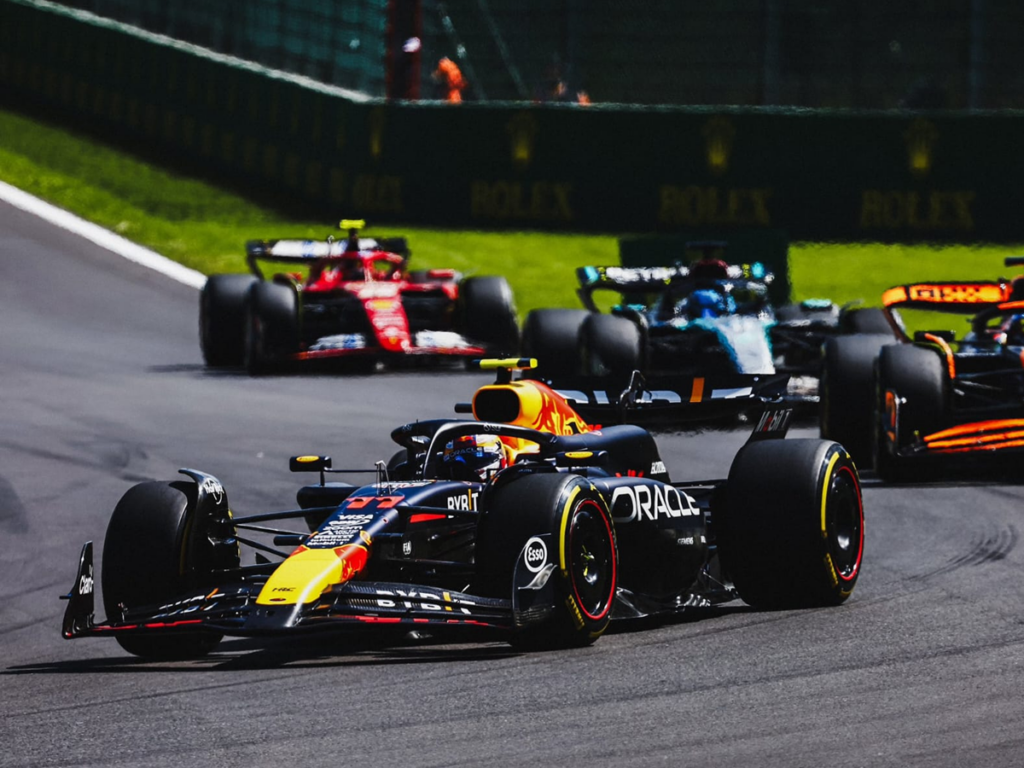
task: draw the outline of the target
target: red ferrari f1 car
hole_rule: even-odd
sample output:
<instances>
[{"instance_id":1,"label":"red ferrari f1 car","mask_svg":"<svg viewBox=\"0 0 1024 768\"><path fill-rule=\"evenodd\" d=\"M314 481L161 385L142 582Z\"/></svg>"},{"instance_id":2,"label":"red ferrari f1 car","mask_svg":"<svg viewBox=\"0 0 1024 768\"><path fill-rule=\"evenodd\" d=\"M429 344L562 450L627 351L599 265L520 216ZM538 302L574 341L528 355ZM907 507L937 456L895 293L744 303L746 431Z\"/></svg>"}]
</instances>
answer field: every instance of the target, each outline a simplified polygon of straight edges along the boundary
<instances>
[{"instance_id":1,"label":"red ferrari f1 car","mask_svg":"<svg viewBox=\"0 0 1024 768\"><path fill-rule=\"evenodd\" d=\"M379 361L396 361L402 357L479 359L482 355L515 353L518 346L518 322L512 292L503 277L480 276L464 278L451 269L406 271L409 254L404 238L375 239L358 237L363 221L342 220L342 227L350 232L347 239L319 241L286 240L250 241L246 246L251 275L227 274L211 275L201 293L199 318L201 347L208 366L243 366L252 374L268 372L298 361L343 359L356 369L369 370ZM291 264L307 272L279 273L266 280L259 261Z\"/></svg>"},{"instance_id":2,"label":"red ferrari f1 car","mask_svg":"<svg viewBox=\"0 0 1024 768\"><path fill-rule=\"evenodd\" d=\"M726 479L673 481L650 432L629 424L594 428L542 381L511 379L511 369L523 361L490 361L499 378L457 411L471 410L475 419L418 421L396 428L391 436L401 449L388 462L378 461L373 480L362 486L324 480L332 470L328 456L293 457L291 470L319 472L320 482L299 488L296 508L242 516L233 512L222 484L209 474L185 468L181 481L138 483L120 499L108 524L102 558L102 597L107 620L95 622L92 543L85 544L63 622L64 637L114 637L130 654L158 658L194 657L210 652L224 636L275 637L373 628L433 635L461 632L508 640L525 649L584 645L593 642L612 621L675 614L740 598L761 608L838 605L851 596L863 562L864 522L858 474L846 451L837 443L819 439L784 440L789 411L768 407L753 435L733 460Z\"/></svg>"}]
</instances>

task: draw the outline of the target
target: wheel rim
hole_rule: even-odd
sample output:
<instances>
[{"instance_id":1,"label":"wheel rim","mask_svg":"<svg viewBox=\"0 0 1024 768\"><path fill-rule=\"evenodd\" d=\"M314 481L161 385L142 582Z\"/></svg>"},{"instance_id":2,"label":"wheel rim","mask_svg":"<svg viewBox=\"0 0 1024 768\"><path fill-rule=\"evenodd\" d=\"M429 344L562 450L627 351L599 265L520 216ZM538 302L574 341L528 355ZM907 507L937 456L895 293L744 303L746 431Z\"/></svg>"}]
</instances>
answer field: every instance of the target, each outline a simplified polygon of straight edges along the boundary
<instances>
[{"instance_id":1,"label":"wheel rim","mask_svg":"<svg viewBox=\"0 0 1024 768\"><path fill-rule=\"evenodd\" d=\"M828 493L827 537L830 555L838 577L844 581L851 581L858 573L863 551L863 512L857 479L849 466L841 466L833 475Z\"/></svg>"},{"instance_id":2,"label":"wheel rim","mask_svg":"<svg viewBox=\"0 0 1024 768\"><path fill-rule=\"evenodd\" d=\"M603 619L609 613L614 595L617 573L617 567L613 535L610 522L598 503L589 499L580 503L575 509L569 533L569 567L573 591L581 611L588 619L596 621Z\"/></svg>"}]
</instances>

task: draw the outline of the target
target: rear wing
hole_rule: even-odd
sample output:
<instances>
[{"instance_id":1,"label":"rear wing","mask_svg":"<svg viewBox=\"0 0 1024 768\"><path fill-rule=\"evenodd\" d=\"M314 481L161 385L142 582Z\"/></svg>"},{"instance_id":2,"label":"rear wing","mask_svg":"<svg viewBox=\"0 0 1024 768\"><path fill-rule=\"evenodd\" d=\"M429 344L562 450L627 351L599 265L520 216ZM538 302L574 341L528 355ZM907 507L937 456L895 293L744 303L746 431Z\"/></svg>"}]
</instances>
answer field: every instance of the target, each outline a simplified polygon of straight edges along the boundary
<instances>
[{"instance_id":1,"label":"rear wing","mask_svg":"<svg viewBox=\"0 0 1024 768\"><path fill-rule=\"evenodd\" d=\"M980 311L1006 302L1010 295L1010 286L1004 281L984 281L982 282L959 282L925 283L897 286L887 289L882 296L882 304L886 311L902 308L923 309L964 314L974 314Z\"/></svg>"},{"instance_id":2,"label":"rear wing","mask_svg":"<svg viewBox=\"0 0 1024 768\"><path fill-rule=\"evenodd\" d=\"M347 240L312 240L281 239L277 240L251 240L246 242L246 259L250 269L257 277L263 277L257 261L299 264L330 258L342 258L347 252ZM377 251L395 254L407 260L410 254L405 238L401 237L375 239L371 238L358 238L359 251Z\"/></svg>"},{"instance_id":3,"label":"rear wing","mask_svg":"<svg viewBox=\"0 0 1024 768\"><path fill-rule=\"evenodd\" d=\"M576 273L579 286L576 293L585 307L591 311L598 311L593 298L594 291L611 290L625 295L633 294L670 293L678 290L680 294L688 293L692 288L712 283L724 286L734 286L747 289L754 288L757 292L767 294L767 287L775 277L760 262L750 264L734 264L728 265L725 277L710 279L693 277L689 268L681 264L672 266L640 266L634 267L612 266L585 266L577 268Z\"/></svg>"},{"instance_id":4,"label":"rear wing","mask_svg":"<svg viewBox=\"0 0 1024 768\"><path fill-rule=\"evenodd\" d=\"M1006 281L942 282L911 284L891 287L882 293L882 306L903 341L911 340L899 311L901 309L915 309L965 315L974 315L994 309L1007 301L1011 292L1011 287Z\"/></svg>"},{"instance_id":5,"label":"rear wing","mask_svg":"<svg viewBox=\"0 0 1024 768\"><path fill-rule=\"evenodd\" d=\"M612 424L632 424L654 428L712 421L754 411L777 414L758 426L763 437L784 437L789 422L786 398L789 374L726 374L712 377L672 376L644 377L640 371L633 371L628 383L584 377L561 378L556 382L538 377L534 379L541 389L557 396L570 417L578 417L584 421L583 432ZM512 371L528 372L536 367L536 360L529 358L475 360L470 363L471 368L497 371L495 386L479 388L473 403L457 403L455 409L457 413L472 414L486 421L505 421L511 416L520 416L524 413L523 402L518 396L490 400L486 415L476 410L481 392L498 389L513 382ZM528 421L538 421L537 414L553 421L559 408L542 397L540 404L543 414L528 413ZM563 429L560 433L567 434L579 429Z\"/></svg>"},{"instance_id":6,"label":"rear wing","mask_svg":"<svg viewBox=\"0 0 1024 768\"><path fill-rule=\"evenodd\" d=\"M662 376L646 378L635 370L626 388L590 378L562 379L551 385L585 421L594 424L627 423L650 427L660 427L707 424L716 420L769 409L785 409L785 399L789 378L788 374L726 374L712 377L690 376ZM773 436L785 436L784 426Z\"/></svg>"}]
</instances>

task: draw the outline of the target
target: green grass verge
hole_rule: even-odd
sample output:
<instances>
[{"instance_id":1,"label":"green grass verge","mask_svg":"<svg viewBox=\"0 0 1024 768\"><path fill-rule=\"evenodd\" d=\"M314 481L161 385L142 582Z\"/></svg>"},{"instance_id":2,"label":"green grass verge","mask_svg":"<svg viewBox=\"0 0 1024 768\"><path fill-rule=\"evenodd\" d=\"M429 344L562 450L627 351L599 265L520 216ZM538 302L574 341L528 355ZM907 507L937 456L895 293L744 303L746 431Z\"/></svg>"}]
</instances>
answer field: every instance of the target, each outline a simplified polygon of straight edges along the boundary
<instances>
[{"instance_id":1,"label":"green grass verge","mask_svg":"<svg viewBox=\"0 0 1024 768\"><path fill-rule=\"evenodd\" d=\"M87 138L16 113L0 110L0 179L117 232L168 257L205 273L245 271L243 244L247 239L288 237L318 239L335 231L336 222L293 219L232 193L154 165ZM370 226L367 235L402 234L408 236L415 267L449 267L468 273L505 275L513 287L521 314L539 306L577 306L573 269L582 264L617 263L617 243L614 237L523 232L509 233ZM841 303L860 300L875 305L882 290L894 284L931 279L989 279L1012 271L1002 267L1002 258L1021 249L1001 247L817 244L795 243L790 246L790 276L796 298L827 297Z\"/></svg>"}]
</instances>

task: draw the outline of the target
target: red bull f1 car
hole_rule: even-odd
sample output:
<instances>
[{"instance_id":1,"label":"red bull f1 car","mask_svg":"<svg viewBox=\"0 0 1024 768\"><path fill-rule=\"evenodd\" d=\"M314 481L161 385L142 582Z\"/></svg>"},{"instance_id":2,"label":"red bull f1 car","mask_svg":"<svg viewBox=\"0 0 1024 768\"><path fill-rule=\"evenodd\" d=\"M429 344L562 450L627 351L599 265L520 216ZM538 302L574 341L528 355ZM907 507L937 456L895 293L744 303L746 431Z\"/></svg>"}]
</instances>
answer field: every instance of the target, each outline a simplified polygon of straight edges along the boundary
<instances>
[{"instance_id":1,"label":"red bull f1 car","mask_svg":"<svg viewBox=\"0 0 1024 768\"><path fill-rule=\"evenodd\" d=\"M613 621L670 615L739 598L761 609L839 605L850 596L861 572L864 522L858 473L843 447L831 441L783 439L790 411L769 408L722 480L673 480L652 436L641 427L625 424L595 427L541 381L512 379L511 368L526 361L490 361L499 377L456 411L472 411L472 419L415 421L391 432L400 449L388 462L380 461L366 485L328 481L332 461L322 454L292 458L293 471L319 473L319 482L299 487L296 508L244 516L231 509L223 484L210 474L185 468L179 481L142 483L129 489L112 512L103 547L101 581L106 620L95 620L92 542L84 546L63 622L65 638L112 637L129 653L151 658L195 657L212 651L223 636L270 637L375 629L440 637L450 633L506 640L523 649L579 646L594 642Z\"/></svg>"},{"instance_id":2,"label":"red bull f1 car","mask_svg":"<svg viewBox=\"0 0 1024 768\"><path fill-rule=\"evenodd\" d=\"M346 361L349 368L369 370L379 361L397 362L403 359L469 359L518 351L518 320L511 290L504 278L488 276L463 277L452 269L407 271L409 252L404 238L375 239L358 237L363 221L344 220L341 225L350 232L348 239L319 241L289 240L249 241L246 246L250 275L223 274L210 276L202 291L200 301L200 340L205 361L210 367L243 366L252 374L277 370L293 363L318 360ZM266 280L260 262L287 264L300 271L276 274Z\"/></svg>"},{"instance_id":3,"label":"red bull f1 car","mask_svg":"<svg viewBox=\"0 0 1024 768\"><path fill-rule=\"evenodd\" d=\"M872 460L879 475L888 480L933 479L957 469L1004 469L1024 451L1024 292L1015 280L969 282L934 282L892 287L883 294L882 303L899 335L897 340L867 337L833 340L840 343L826 353L830 358L826 398L834 403L823 410L822 435L845 442L864 465ZM900 309L935 311L969 318L963 335L948 329L907 331ZM868 382L868 392L853 389L856 382ZM1024 258L1009 258L1007 265L1024 263Z\"/></svg>"}]
</instances>

